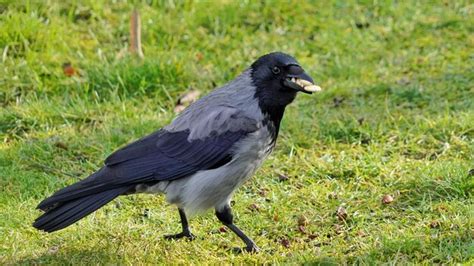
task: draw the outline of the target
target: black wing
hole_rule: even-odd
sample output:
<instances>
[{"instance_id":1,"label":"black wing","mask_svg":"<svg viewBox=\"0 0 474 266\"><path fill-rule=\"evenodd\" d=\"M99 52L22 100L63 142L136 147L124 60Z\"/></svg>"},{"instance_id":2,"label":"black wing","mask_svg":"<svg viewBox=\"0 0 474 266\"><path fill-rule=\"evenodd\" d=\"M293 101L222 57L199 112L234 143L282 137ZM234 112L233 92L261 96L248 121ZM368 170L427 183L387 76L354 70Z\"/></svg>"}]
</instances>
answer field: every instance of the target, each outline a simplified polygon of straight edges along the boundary
<instances>
[{"instance_id":1,"label":"black wing","mask_svg":"<svg viewBox=\"0 0 474 266\"><path fill-rule=\"evenodd\" d=\"M138 184L146 183L150 184L166 180L173 180L189 176L201 170L208 170L224 165L232 159L233 146L250 133L258 130L258 123L254 120L229 107L225 106L211 113L205 112L199 112L204 117L183 117L193 121L189 126L194 125L195 130L207 130L206 137L188 140L191 132L188 128L178 131L162 129L133 143L115 152L106 159L105 166L87 178L62 189L40 203L37 207L44 210L55 208L65 202L79 199L86 196L104 192L115 188L126 189L126 193Z\"/></svg>"},{"instance_id":2,"label":"black wing","mask_svg":"<svg viewBox=\"0 0 474 266\"><path fill-rule=\"evenodd\" d=\"M230 161L232 157L231 147L250 132L244 130L236 131L230 131L219 134L212 134L204 139L199 139L188 141L189 130L177 132L169 132L165 130L160 130L117 151L108 157L105 162L106 166L110 172L109 175L114 176L114 183L138 183L154 181L172 180L188 176L200 170L207 170L219 167Z\"/></svg>"},{"instance_id":3,"label":"black wing","mask_svg":"<svg viewBox=\"0 0 474 266\"><path fill-rule=\"evenodd\" d=\"M115 152L105 160L106 165L86 179L58 191L53 195L39 203L38 208L47 212L34 222L35 227L49 232L56 231L73 223L104 205L121 194L131 192L137 184L148 183L155 183L162 180L171 180L188 176L198 171L210 169L224 165L232 159L232 146L250 132L246 131L229 131L218 134L213 134L203 139L188 141L189 131L171 132L164 130L160 130Z\"/></svg>"},{"instance_id":4,"label":"black wing","mask_svg":"<svg viewBox=\"0 0 474 266\"><path fill-rule=\"evenodd\" d=\"M57 207L58 204L117 188L127 188L132 189L135 185L145 183L154 183L160 181L177 179L191 175L201 170L208 170L224 165L232 159L232 149L233 145L251 132L251 130L229 131L219 134L210 134L208 138L188 141L189 131L171 132L162 129L115 152L106 159L105 166L87 178L62 189L40 203L37 208L44 210Z\"/></svg>"}]
</instances>

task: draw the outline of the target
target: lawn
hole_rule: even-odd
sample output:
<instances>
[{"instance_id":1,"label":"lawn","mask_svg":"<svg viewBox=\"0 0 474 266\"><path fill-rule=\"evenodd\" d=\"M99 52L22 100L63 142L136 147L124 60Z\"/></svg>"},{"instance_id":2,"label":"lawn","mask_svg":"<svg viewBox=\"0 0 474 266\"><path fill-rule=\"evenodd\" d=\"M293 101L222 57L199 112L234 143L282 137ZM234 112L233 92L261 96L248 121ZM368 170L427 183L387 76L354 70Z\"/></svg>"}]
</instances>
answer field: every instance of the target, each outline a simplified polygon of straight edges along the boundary
<instances>
[{"instance_id":1,"label":"lawn","mask_svg":"<svg viewBox=\"0 0 474 266\"><path fill-rule=\"evenodd\" d=\"M337 1L297 2L261 1L183 2L169 0L133 4L120 1L13 1L0 3L0 264L154 264L287 263L342 264L474 263L474 206L474 6L471 1L389 1ZM121 197L71 227L52 234L37 231L30 225L40 213L34 206L56 190L83 178L101 166L106 156L116 149L167 124L174 116L174 104L180 95L191 88L206 92L231 80L261 55L276 50L293 54L325 91L312 95L300 95L287 110L276 149L256 175L235 193L233 206L237 223L262 248L258 254L235 254L230 248L243 245L235 235L224 230L212 212L191 218L190 227L198 238L194 241L167 241L161 236L180 231L179 217L175 207L166 204L162 196L136 195ZM135 6L141 12L144 59L129 54L129 16ZM75 73L64 71L64 63L70 63Z\"/></svg>"}]
</instances>

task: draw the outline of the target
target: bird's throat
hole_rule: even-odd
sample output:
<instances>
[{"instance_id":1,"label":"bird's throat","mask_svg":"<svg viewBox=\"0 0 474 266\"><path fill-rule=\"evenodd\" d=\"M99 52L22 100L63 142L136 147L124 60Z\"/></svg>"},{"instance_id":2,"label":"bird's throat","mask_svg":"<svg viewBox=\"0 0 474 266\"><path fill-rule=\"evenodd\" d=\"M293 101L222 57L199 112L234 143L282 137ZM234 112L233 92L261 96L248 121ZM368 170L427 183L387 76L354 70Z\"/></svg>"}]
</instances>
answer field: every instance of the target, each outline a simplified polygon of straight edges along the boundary
<instances>
[{"instance_id":1,"label":"bird's throat","mask_svg":"<svg viewBox=\"0 0 474 266\"><path fill-rule=\"evenodd\" d=\"M285 109L286 106L267 106L265 107L261 107L265 118L263 122L264 126L268 126L267 127L271 134L273 139L273 142L275 142L278 136L281 120L282 120Z\"/></svg>"}]
</instances>

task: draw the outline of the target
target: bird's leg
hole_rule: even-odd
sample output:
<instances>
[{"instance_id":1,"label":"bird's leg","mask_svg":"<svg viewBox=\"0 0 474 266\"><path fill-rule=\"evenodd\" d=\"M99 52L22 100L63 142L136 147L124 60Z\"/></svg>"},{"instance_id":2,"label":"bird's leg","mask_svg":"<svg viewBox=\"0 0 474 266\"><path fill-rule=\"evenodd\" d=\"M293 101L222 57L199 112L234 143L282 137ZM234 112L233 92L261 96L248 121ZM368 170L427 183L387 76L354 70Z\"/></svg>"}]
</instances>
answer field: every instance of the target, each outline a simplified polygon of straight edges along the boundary
<instances>
[{"instance_id":1,"label":"bird's leg","mask_svg":"<svg viewBox=\"0 0 474 266\"><path fill-rule=\"evenodd\" d=\"M259 249L256 245L252 239L251 239L241 230L233 223L233 217L232 213L231 208L228 204L221 209L216 209L216 215L219 220L226 226L234 232L238 237L242 239L246 245L247 246L243 249L248 252L257 252L260 250ZM242 252L242 249L237 250Z\"/></svg>"},{"instance_id":2,"label":"bird's leg","mask_svg":"<svg viewBox=\"0 0 474 266\"><path fill-rule=\"evenodd\" d=\"M189 240L193 240L196 238L195 237L190 231L187 218L185 213L183 209L179 208L178 208L181 221L182 229L183 231L180 233L172 235L167 235L166 234L165 239L179 239L185 237L189 239Z\"/></svg>"}]
</instances>

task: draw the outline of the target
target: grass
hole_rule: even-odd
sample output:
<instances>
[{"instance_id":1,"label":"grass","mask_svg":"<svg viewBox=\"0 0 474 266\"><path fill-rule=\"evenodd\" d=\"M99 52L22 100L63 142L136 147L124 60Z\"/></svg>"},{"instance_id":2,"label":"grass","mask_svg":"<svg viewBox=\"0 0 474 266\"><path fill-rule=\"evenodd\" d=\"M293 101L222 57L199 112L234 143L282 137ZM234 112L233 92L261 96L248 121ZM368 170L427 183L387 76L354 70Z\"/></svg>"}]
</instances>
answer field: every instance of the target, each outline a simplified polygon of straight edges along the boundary
<instances>
[{"instance_id":1,"label":"grass","mask_svg":"<svg viewBox=\"0 0 474 266\"><path fill-rule=\"evenodd\" d=\"M71 1L61 4L57 1L17 1L0 4L0 227L0 264L157 264L283 263L344 264L473 263L474 111L474 5L468 1L361 1L357 4L351 1L286 2L224 1L220 4L165 1L135 2ZM211 213L193 218L190 225L198 240L166 242L161 235L179 231L178 215L175 208L167 205L161 196L137 195L120 198L73 226L53 234L38 232L30 224L41 213L34 208L38 202L58 189L85 177L100 166L105 157L117 148L166 124L173 118L173 105L179 95L191 87L207 92L233 78L260 55L276 50L292 53L326 91L316 95L301 95L287 110L277 148L257 174L236 193L234 207L237 223L263 248L259 254L233 254L229 248L243 245L232 233L218 230L221 226ZM127 54L129 15L134 6L141 11L144 59L140 61ZM60 66L69 61L79 74L67 77ZM341 221L334 213L341 206L347 210L347 218ZM391 204L382 204L381 198L388 194L395 198Z\"/></svg>"}]
</instances>

